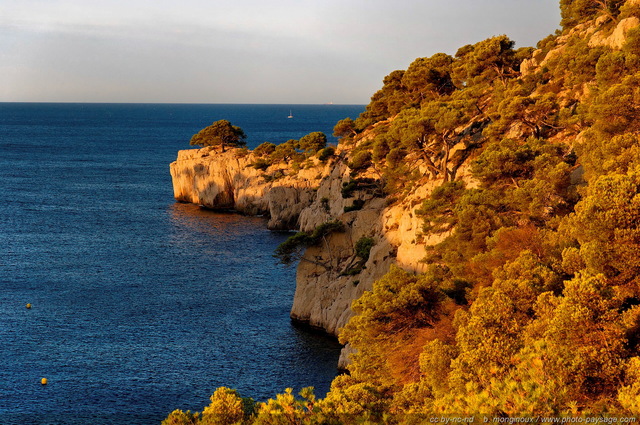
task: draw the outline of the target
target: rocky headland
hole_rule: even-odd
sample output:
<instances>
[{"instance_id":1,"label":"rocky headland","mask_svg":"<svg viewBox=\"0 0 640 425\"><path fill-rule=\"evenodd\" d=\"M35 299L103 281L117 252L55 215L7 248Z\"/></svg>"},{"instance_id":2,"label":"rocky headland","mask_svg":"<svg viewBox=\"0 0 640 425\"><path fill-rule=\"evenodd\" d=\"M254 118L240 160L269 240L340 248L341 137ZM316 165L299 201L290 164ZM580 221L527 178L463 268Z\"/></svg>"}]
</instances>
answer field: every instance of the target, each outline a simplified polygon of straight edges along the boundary
<instances>
[{"instance_id":1,"label":"rocky headland","mask_svg":"<svg viewBox=\"0 0 640 425\"><path fill-rule=\"evenodd\" d=\"M447 172L434 172L434 159L410 155L403 161L412 162L420 177L414 180L410 191L391 199L378 193L380 189L361 182L380 181L380 175L375 166L355 171L350 165L360 146L366 146L384 128L395 125L393 117L377 122L355 137L348 137L327 161L312 156L300 167L283 160L261 168L254 166L261 157L245 149L230 149L224 152L212 147L179 151L177 160L170 165L175 199L213 209L235 211L242 214L268 216L268 229L311 232L321 224L337 219L344 224L347 231L329 234L322 243L308 248L297 266L296 288L291 315L292 320L335 336L353 315L351 305L395 264L406 270L419 273L426 271L425 247L444 239L448 233L431 234L423 232L423 220L416 211L435 188L451 177L464 182L469 189L477 184L468 171L470 160L486 139L485 130L496 123L483 114L458 123L448 137L446 152L437 153ZM568 54L569 40L578 37L586 41L590 47L604 46L617 51L625 42L627 33L638 26L640 20L634 16L619 21L613 30L600 29L608 22L604 17L595 23L579 25L556 39L552 48L534 50L520 65L521 76L534 75ZM504 137L522 140L535 134L537 130L527 126L525 120L514 120L505 126ZM355 243L362 238L371 238L373 242L367 261L357 258ZM557 130L550 135L550 140L571 145L583 136ZM572 174L572 184L581 183L582 168L578 167ZM590 88L585 83L583 95L572 91L573 97L588 96ZM491 103L491 97L478 101ZM564 100L567 105L576 100Z\"/></svg>"},{"instance_id":2,"label":"rocky headland","mask_svg":"<svg viewBox=\"0 0 640 425\"><path fill-rule=\"evenodd\" d=\"M421 237L421 221L414 211L433 188L435 182L430 182L416 189L411 196L391 205L387 199L374 195L369 188L357 188L347 192L342 189L353 180L347 158L351 147L338 147L333 157L324 163L316 159L313 163L295 171L285 163L274 164L264 171L252 167L257 159L253 153L240 149L232 149L224 152L209 147L179 151L177 159L170 167L176 201L198 204L210 209L227 210L249 215L264 215L269 217L268 228L274 230L296 230L310 232L319 225L336 219L345 224L345 232L332 233L320 244L307 249L297 268L296 288L291 315L292 320L335 336L353 314L350 304L367 290L371 290L374 282L388 272L390 265L395 263L408 270L423 271L424 243L431 242ZM362 238L373 238L373 245L364 264L354 267L359 261L355 251L355 243Z\"/></svg>"},{"instance_id":3,"label":"rocky headland","mask_svg":"<svg viewBox=\"0 0 640 425\"><path fill-rule=\"evenodd\" d=\"M181 152L172 169L177 200L252 214L269 215L269 228L299 230L294 240L305 243L306 251L293 250L299 260L291 319L331 333L347 343L342 360L349 373L336 378L328 395L313 408L343 424L341 414L360 414L378 424L396 416L400 423L413 423L416 413L434 414L489 413L495 417L521 417L523 413L563 415L600 414L613 417L639 414L640 266L640 201L640 0L606 1L560 1L562 29L539 41L535 47L514 48L515 43L504 35L461 47L453 57L442 53L413 61L406 70L391 71L359 119L338 122L335 132L343 137L332 155L315 155L297 147L298 162L239 149L226 152L207 150ZM266 417L283 396L257 413ZM300 402L300 416L309 404Z\"/></svg>"}]
</instances>

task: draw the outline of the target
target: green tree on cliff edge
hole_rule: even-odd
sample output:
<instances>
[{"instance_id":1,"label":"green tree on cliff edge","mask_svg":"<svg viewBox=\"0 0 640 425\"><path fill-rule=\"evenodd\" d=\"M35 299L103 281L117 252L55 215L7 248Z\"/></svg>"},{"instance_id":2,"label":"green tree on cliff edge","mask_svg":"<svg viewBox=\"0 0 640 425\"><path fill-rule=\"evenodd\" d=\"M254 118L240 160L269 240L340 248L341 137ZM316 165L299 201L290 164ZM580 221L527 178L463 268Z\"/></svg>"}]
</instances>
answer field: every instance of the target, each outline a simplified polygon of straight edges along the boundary
<instances>
[{"instance_id":1,"label":"green tree on cliff edge","mask_svg":"<svg viewBox=\"0 0 640 425\"><path fill-rule=\"evenodd\" d=\"M243 130L239 126L234 126L227 120L220 120L215 122L211 125L201 130L192 137L190 141L190 145L209 146L220 146L223 153L226 146L241 147L246 145L246 136Z\"/></svg>"}]
</instances>

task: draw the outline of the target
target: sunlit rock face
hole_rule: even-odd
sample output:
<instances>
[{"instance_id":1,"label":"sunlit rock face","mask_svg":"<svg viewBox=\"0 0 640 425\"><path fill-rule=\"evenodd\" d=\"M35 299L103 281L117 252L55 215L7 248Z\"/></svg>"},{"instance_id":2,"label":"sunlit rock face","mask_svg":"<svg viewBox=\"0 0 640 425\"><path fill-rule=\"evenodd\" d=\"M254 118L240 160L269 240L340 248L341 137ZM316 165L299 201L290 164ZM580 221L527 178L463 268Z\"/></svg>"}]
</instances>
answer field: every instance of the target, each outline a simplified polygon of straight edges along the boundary
<instances>
[{"instance_id":1,"label":"sunlit rock face","mask_svg":"<svg viewBox=\"0 0 640 425\"><path fill-rule=\"evenodd\" d=\"M611 33L601 30L595 31L589 40L589 47L606 46L616 50L621 49L626 41L628 31L635 28L640 24L640 20L636 17L630 17L620 21Z\"/></svg>"},{"instance_id":2,"label":"sunlit rock face","mask_svg":"<svg viewBox=\"0 0 640 425\"><path fill-rule=\"evenodd\" d=\"M326 163L315 161L296 171L286 164L275 164L262 171L251 166L257 161L255 155L235 149L222 152L206 148L180 151L177 159L171 166L175 200L197 204L213 209L234 210L244 214L269 216L269 229L311 231L321 224L336 219L345 224L346 232L330 234L320 245L307 249L297 268L296 288L291 314L293 320L336 336L353 314L350 304L366 290L371 290L374 282L386 273L392 263L416 272L424 270L425 245L438 241L421 239L421 220L414 211L435 186L435 181L416 188L410 196L390 206L386 199L358 190L345 197L342 187L352 179L347 162L348 151L339 147L335 157ZM357 257L354 246L362 238L372 238L374 242L368 258L360 267L353 267L362 260ZM348 211L357 199L364 203L361 209Z\"/></svg>"},{"instance_id":3,"label":"sunlit rock face","mask_svg":"<svg viewBox=\"0 0 640 425\"><path fill-rule=\"evenodd\" d=\"M234 149L224 152L216 151L211 148L178 151L178 159L169 166L173 182L174 196L177 201L198 204L210 209L231 210L250 215L268 215L270 219L268 227L274 230L290 230L298 228L298 218L302 210L310 204L315 195L314 190L319 181L319 169L315 167L303 170L294 175L283 175L272 180L269 176L282 174L276 165L266 170L258 170L252 166L256 159L252 154L242 155L243 151Z\"/></svg>"}]
</instances>

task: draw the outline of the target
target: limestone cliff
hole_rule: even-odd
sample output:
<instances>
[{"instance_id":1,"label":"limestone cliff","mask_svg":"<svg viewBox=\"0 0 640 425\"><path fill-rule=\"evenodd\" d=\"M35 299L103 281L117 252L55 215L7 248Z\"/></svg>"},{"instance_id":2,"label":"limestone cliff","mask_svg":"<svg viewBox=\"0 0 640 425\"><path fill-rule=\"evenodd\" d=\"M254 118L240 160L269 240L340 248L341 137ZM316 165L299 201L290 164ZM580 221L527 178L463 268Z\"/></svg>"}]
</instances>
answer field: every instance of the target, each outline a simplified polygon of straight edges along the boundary
<instances>
[{"instance_id":1,"label":"limestone cliff","mask_svg":"<svg viewBox=\"0 0 640 425\"><path fill-rule=\"evenodd\" d=\"M231 210L250 215L266 215L270 217L268 228L275 230L289 230L298 228L298 218L301 211L312 202L319 182L319 173L323 165L299 171L296 175L283 175L279 178L270 180L265 172L252 167L255 158L251 155L242 155L243 151L234 149L222 153L209 148L178 151L178 159L170 165L175 199L179 201L197 204L212 209ZM271 173L281 172L272 167Z\"/></svg>"},{"instance_id":2,"label":"limestone cliff","mask_svg":"<svg viewBox=\"0 0 640 425\"><path fill-rule=\"evenodd\" d=\"M406 107L408 112L376 116L374 111L391 109L395 102L409 102L410 97L399 97L397 88L385 88L374 99L378 104L366 118L375 121L355 136L348 136L325 163L314 156L295 166L286 162L274 163L260 171L253 166L258 160L254 153L239 149L220 152L210 148L182 151L171 167L175 196L178 201L195 203L211 208L234 210L247 214L263 214L269 216L269 228L297 230L309 232L326 222L339 220L346 225L346 232L328 235L320 245L308 248L298 266L295 293L291 315L293 319L336 336L352 315L351 304L395 263L407 270L424 271L425 245L437 243L445 234L425 235L416 210L435 188L447 179L464 180L468 188L475 184L467 173L469 159L489 138L522 141L543 136L553 143L562 143L570 146L580 139L581 127L565 117L576 114L578 104L593 95L593 76L575 81L565 75L576 49L600 46L602 51L616 50L625 44L627 33L640 23L638 17L628 17L613 24L604 17L591 24L582 24L555 36L521 63L515 64L508 78L528 78L528 83L540 81L538 85L531 85L530 92L516 96L516 104L500 98L507 84L505 79L494 94L490 89L490 79L484 82L483 90L472 91L469 115L457 121L437 99L447 98L444 92L423 110L449 118L449 127L444 132L424 125L433 117L423 116L421 121L412 121L418 114L416 106ZM374 151L373 145L384 148L385 137L393 138L403 155L402 162L411 164L411 188L391 201L365 185L344 189L355 181L382 181L380 170L393 159L381 155L377 170L375 164L356 170L349 168L357 152ZM403 136L400 126L420 124L425 133L418 137L420 143L401 145ZM354 247L361 238L369 238L374 242L367 259L359 258ZM496 45L498 37L477 44L479 51ZM572 185L578 182L581 171L580 166L572 173ZM565 83L556 87L548 82L551 78ZM383 103L389 97L389 106Z\"/></svg>"},{"instance_id":3,"label":"limestone cliff","mask_svg":"<svg viewBox=\"0 0 640 425\"><path fill-rule=\"evenodd\" d=\"M425 241L420 241L420 221L414 213L417 201L430 190L429 185L418 189L414 195L389 207L385 198L375 197L363 190L356 190L347 197L342 194L343 185L351 180L345 149L339 148L333 158L325 164L317 161L295 172L283 164L276 164L263 171L255 169L252 165L256 159L252 153L246 154L238 149L221 152L206 148L180 151L177 159L170 167L176 200L198 204L213 209L233 210L246 214L264 214L270 217L268 225L269 229L290 229L310 231L320 224L337 218L346 225L346 232L330 235L322 245L308 249L297 269L296 290L291 313L293 319L336 336L351 316L351 303L366 290L371 290L373 282L388 271L390 264L396 262L408 269L421 270ZM373 238L374 244L366 261L357 271L353 267L358 261L354 249L355 242L364 237ZM356 199L363 203L362 208L346 212ZM277 174L280 178L270 179L272 174Z\"/></svg>"}]
</instances>

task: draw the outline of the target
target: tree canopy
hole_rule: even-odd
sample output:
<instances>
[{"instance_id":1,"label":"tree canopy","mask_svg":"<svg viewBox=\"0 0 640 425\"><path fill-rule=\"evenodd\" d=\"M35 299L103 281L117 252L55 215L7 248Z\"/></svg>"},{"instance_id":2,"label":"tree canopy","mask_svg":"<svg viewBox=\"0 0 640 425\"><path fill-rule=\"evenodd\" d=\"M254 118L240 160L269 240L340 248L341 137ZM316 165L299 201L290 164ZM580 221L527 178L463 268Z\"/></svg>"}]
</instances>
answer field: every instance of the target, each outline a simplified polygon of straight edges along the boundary
<instances>
[{"instance_id":1,"label":"tree canopy","mask_svg":"<svg viewBox=\"0 0 640 425\"><path fill-rule=\"evenodd\" d=\"M560 0L560 6L562 19L561 24L565 27L572 27L582 22L599 14L603 14L614 20L619 13L620 6L624 4L626 0Z\"/></svg>"},{"instance_id":2,"label":"tree canopy","mask_svg":"<svg viewBox=\"0 0 640 425\"><path fill-rule=\"evenodd\" d=\"M304 136L299 140L298 145L300 149L310 154L314 154L326 147L327 142L327 138L325 134L321 132L313 132Z\"/></svg>"},{"instance_id":3,"label":"tree canopy","mask_svg":"<svg viewBox=\"0 0 640 425\"><path fill-rule=\"evenodd\" d=\"M197 145L205 147L209 146L218 147L224 152L226 147L242 147L246 145L246 136L244 132L240 127L232 125L228 120L220 120L215 122L211 125L201 130L192 137L190 141L190 145Z\"/></svg>"}]
</instances>

